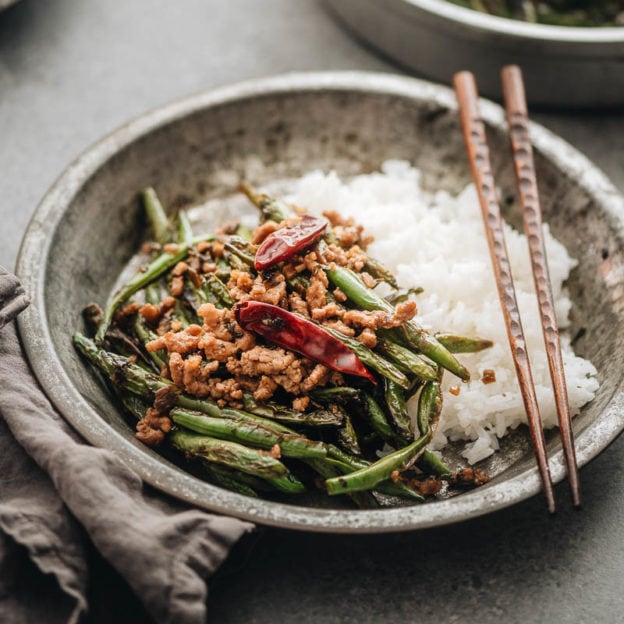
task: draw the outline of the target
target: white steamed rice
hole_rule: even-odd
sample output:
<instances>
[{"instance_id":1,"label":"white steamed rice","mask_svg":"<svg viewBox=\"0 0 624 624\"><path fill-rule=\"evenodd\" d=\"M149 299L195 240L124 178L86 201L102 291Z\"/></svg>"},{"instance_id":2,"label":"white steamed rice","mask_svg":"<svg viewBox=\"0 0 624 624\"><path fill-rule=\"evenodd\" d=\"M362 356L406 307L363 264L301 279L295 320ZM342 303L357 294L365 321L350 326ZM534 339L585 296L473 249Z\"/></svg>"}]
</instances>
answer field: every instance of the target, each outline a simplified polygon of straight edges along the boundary
<instances>
[{"instance_id":1,"label":"white steamed rice","mask_svg":"<svg viewBox=\"0 0 624 624\"><path fill-rule=\"evenodd\" d=\"M455 198L446 192L427 193L420 187L420 172L404 161L387 161L380 172L341 181L334 173L312 172L297 182L289 199L316 215L330 209L353 217L376 237L368 252L393 271L402 287L423 287L425 292L416 297L419 323L433 330L487 338L494 342L494 347L480 353L458 356L471 372L472 381L463 385L450 374L445 375L443 413L432 447L439 450L450 440L468 440L462 455L472 464L492 454L498 447L498 439L527 420L511 357L487 247L480 210L474 188L471 184ZM525 236L506 225L505 234L539 402L545 428L558 425ZM568 336L562 334L562 349L572 414L577 414L582 406L592 400L598 387L595 368L591 362L575 355ZM547 251L558 320L561 329L568 326L571 303L563 284L576 262L545 226ZM496 382L485 385L481 380L483 370L495 370ZM457 397L448 392L449 386L461 386ZM410 411L416 410L415 401L410 401Z\"/></svg>"}]
</instances>

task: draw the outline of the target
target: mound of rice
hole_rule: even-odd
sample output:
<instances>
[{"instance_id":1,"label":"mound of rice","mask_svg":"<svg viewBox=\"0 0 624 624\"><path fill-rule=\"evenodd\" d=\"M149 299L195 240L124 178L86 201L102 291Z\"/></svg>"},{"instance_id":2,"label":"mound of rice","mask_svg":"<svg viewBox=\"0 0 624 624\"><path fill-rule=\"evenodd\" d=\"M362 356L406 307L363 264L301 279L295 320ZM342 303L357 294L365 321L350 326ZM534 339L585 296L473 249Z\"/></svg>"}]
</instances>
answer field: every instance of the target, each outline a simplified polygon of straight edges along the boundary
<instances>
[{"instance_id":1,"label":"mound of rice","mask_svg":"<svg viewBox=\"0 0 624 624\"><path fill-rule=\"evenodd\" d=\"M490 261L478 200L472 184L455 197L445 192L430 194L421 189L419 171L402 161L387 161L380 172L341 181L335 174L309 173L296 184L289 199L317 215L329 209L353 217L376 237L368 251L393 271L402 287L423 287L425 292L416 297L419 311L417 318L421 325L434 330L487 338L494 342L494 347L480 353L458 356L471 372L472 380L466 384L449 374L445 375L443 413L432 447L439 450L450 440L469 440L462 454L471 465L492 454L498 447L498 438L527 421L512 361ZM547 429L558 425L525 236L506 225L505 233L542 417ZM572 414L577 414L582 406L592 400L598 387L595 368L591 362L575 355L564 332L562 336L562 349ZM562 329L568 326L571 303L563 284L576 262L550 233L546 225L546 245L559 325ZM486 384L481 380L485 370L495 371L495 382ZM453 385L461 389L457 397L448 391ZM415 401L410 401L410 411L415 412Z\"/></svg>"}]
</instances>

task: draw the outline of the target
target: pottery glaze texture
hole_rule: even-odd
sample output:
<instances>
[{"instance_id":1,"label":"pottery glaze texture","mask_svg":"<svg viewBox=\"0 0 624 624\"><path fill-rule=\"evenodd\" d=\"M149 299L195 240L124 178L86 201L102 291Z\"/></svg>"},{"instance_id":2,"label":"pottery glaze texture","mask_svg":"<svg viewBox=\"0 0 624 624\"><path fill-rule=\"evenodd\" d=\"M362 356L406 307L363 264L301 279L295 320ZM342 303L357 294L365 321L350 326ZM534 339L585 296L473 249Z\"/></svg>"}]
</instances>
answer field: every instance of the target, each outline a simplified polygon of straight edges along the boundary
<instances>
[{"instance_id":1,"label":"pottery glaze texture","mask_svg":"<svg viewBox=\"0 0 624 624\"><path fill-rule=\"evenodd\" d=\"M145 238L145 225L137 193L148 185L154 186L169 211L232 199L241 180L256 185L284 183L314 169L333 170L343 176L373 171L386 159L407 159L422 170L426 188L457 192L471 181L452 91L426 82L380 74L339 72L287 76L255 81L192 97L147 115L117 131L83 154L63 175L41 203L26 234L17 269L35 303L20 319L20 331L35 372L52 400L73 426L90 442L119 453L149 483L173 495L206 508L277 526L332 532L375 532L412 529L457 521L492 511L535 494L540 486L526 431L515 432L483 466L496 477L486 487L426 505L365 511L349 509L336 499L305 498L301 504L249 499L205 483L168 459L134 440L132 428L102 384L73 349L70 337L81 324L80 312L87 303L106 301L118 278ZM595 399L574 422L579 460L582 465L606 446L623 428L621 381L624 347L622 199L600 173L580 154L539 126L531 126L545 222L579 262L568 284L574 304L572 329L576 351L597 365L601 387ZM503 212L514 227L521 228L512 161L501 108L485 101L482 105ZM552 431L547 437L553 477L559 481L564 475L558 436Z\"/></svg>"}]
</instances>

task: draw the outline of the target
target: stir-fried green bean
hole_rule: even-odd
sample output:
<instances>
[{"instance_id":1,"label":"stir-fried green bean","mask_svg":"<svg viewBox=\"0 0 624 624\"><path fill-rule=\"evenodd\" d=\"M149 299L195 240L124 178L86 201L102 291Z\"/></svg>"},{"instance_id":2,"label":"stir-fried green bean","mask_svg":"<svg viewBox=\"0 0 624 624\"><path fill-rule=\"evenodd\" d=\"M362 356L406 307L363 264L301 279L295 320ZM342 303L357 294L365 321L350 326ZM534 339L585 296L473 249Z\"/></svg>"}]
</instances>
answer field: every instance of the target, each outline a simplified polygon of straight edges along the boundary
<instances>
[{"instance_id":1,"label":"stir-fried green bean","mask_svg":"<svg viewBox=\"0 0 624 624\"><path fill-rule=\"evenodd\" d=\"M164 209L154 189L150 187L144 190L141 195L147 218L151 228L153 241L161 245L169 242L171 234L170 235L168 220Z\"/></svg>"},{"instance_id":2,"label":"stir-fried green bean","mask_svg":"<svg viewBox=\"0 0 624 624\"><path fill-rule=\"evenodd\" d=\"M427 449L439 419L442 402L440 380L444 368L467 380L468 372L451 353L472 353L492 346L488 340L445 334L432 335L412 321L401 321L401 303L420 289L400 290L393 273L376 260L366 256L361 271L393 288L386 300L366 285L358 273L326 258L346 253L353 244L329 225L283 271L278 264L263 272L255 270L256 239L279 232L272 223L255 233L235 222L208 236L195 237L186 211L178 212L177 222L170 222L153 188L141 193L153 240L149 253L150 263L111 297L104 311L93 305L84 319L95 339L75 333L75 348L103 375L128 412L138 421L137 436L148 443L164 443L196 463L210 482L248 497L274 493L299 494L312 485L332 495L347 494L361 508L375 508L389 496L423 503L418 480L427 475L452 481L453 474L436 454ZM286 203L243 186L242 190L260 210L262 222L280 223L299 214ZM388 321L376 328L377 315L360 315L365 320L346 321L349 308L386 313ZM240 311L263 307L260 321L274 332L259 331ZM419 392L416 436L406 401ZM280 341L276 333L285 327L301 344L301 349ZM274 319L267 317L266 307L283 313ZM304 349L306 338L314 348Z\"/></svg>"},{"instance_id":3,"label":"stir-fried green bean","mask_svg":"<svg viewBox=\"0 0 624 624\"><path fill-rule=\"evenodd\" d=\"M346 336L331 328L323 327L326 331L352 349L361 361L367 366L377 372L384 377L393 381L400 386L406 388L410 386L409 379L396 366L356 340Z\"/></svg>"},{"instance_id":4,"label":"stir-fried green bean","mask_svg":"<svg viewBox=\"0 0 624 624\"><path fill-rule=\"evenodd\" d=\"M437 370L423 358L407 348L388 339L382 338L378 340L378 346L383 353L404 372L410 373L424 380L435 380L437 377Z\"/></svg>"},{"instance_id":5,"label":"stir-fried green bean","mask_svg":"<svg viewBox=\"0 0 624 624\"><path fill-rule=\"evenodd\" d=\"M223 439L249 444L259 448L270 449L277 445L279 446L281 455L288 457L311 458L325 457L327 453L326 449L322 442L315 442L303 436L290 433L276 432L262 425L242 417L238 419L228 419L220 417L213 417L179 408L173 408L169 413L173 422L195 432Z\"/></svg>"},{"instance_id":6,"label":"stir-fried green bean","mask_svg":"<svg viewBox=\"0 0 624 624\"><path fill-rule=\"evenodd\" d=\"M394 334L401 334L406 342L438 364L466 381L470 376L466 368L458 362L452 354L430 334L421 328L413 321L408 321L399 328L392 330ZM354 272L344 267L335 266L324 268L330 282L344 293L346 297L359 307L365 310L382 310L394 314L394 307L372 290L368 288Z\"/></svg>"},{"instance_id":7,"label":"stir-fried green bean","mask_svg":"<svg viewBox=\"0 0 624 624\"><path fill-rule=\"evenodd\" d=\"M492 341L480 338L474 338L450 334L446 334L436 333L435 338L452 353L474 353L484 350L493 346Z\"/></svg>"}]
</instances>

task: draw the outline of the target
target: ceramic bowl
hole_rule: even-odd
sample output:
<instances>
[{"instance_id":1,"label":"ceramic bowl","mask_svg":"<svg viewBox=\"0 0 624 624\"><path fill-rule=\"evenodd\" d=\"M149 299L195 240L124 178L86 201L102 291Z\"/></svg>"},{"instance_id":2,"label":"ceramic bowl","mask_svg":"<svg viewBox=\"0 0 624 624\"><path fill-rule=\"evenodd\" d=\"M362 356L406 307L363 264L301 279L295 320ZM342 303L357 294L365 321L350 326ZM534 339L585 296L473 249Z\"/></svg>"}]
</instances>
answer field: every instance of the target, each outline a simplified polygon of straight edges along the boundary
<instances>
[{"instance_id":1,"label":"ceramic bowl","mask_svg":"<svg viewBox=\"0 0 624 624\"><path fill-rule=\"evenodd\" d=\"M507 64L519 64L523 67L527 88L527 96L531 104L570 108L616 107L624 103L624 27L581 28L534 24L490 15L456 5L446 0L326 0L334 14L354 33L403 65L422 75L449 84L455 72L466 69L477 74L481 93L489 97L500 97L500 68Z\"/></svg>"},{"instance_id":2,"label":"ceramic bowl","mask_svg":"<svg viewBox=\"0 0 624 624\"><path fill-rule=\"evenodd\" d=\"M19 330L34 371L49 396L68 421L92 444L113 450L148 483L186 501L211 510L277 526L329 532L375 532L413 529L459 521L505 507L539 492L539 480L525 431L518 431L485 466L495 477L484 487L422 505L368 510L347 509L336 499L312 496L292 502L253 499L212 486L133 438L133 430L95 374L75 352L70 337L81 325L81 309L91 301L105 302L118 277L143 240L146 230L136 193L152 184L170 210L204 204L216 206L232 197L241 178L255 184L284 183L314 169L333 170L344 176L375 170L386 159L406 159L422 169L426 188L458 191L471 181L452 90L418 80L384 74L342 72L289 75L249 82L194 96L147 114L107 136L72 163L41 202L25 234L17 269L34 303L19 319ZM574 306L572 325L576 351L597 364L601 386L595 399L574 422L580 466L605 448L624 427L622 380L624 342L623 200L600 172L573 148L540 126L531 125L545 217L553 231L580 262L568 283ZM519 214L503 113L497 105L482 101L482 113L487 126L495 169L507 217L518 226ZM547 438L553 476L557 482L564 476L560 443L553 431Z\"/></svg>"}]
</instances>

